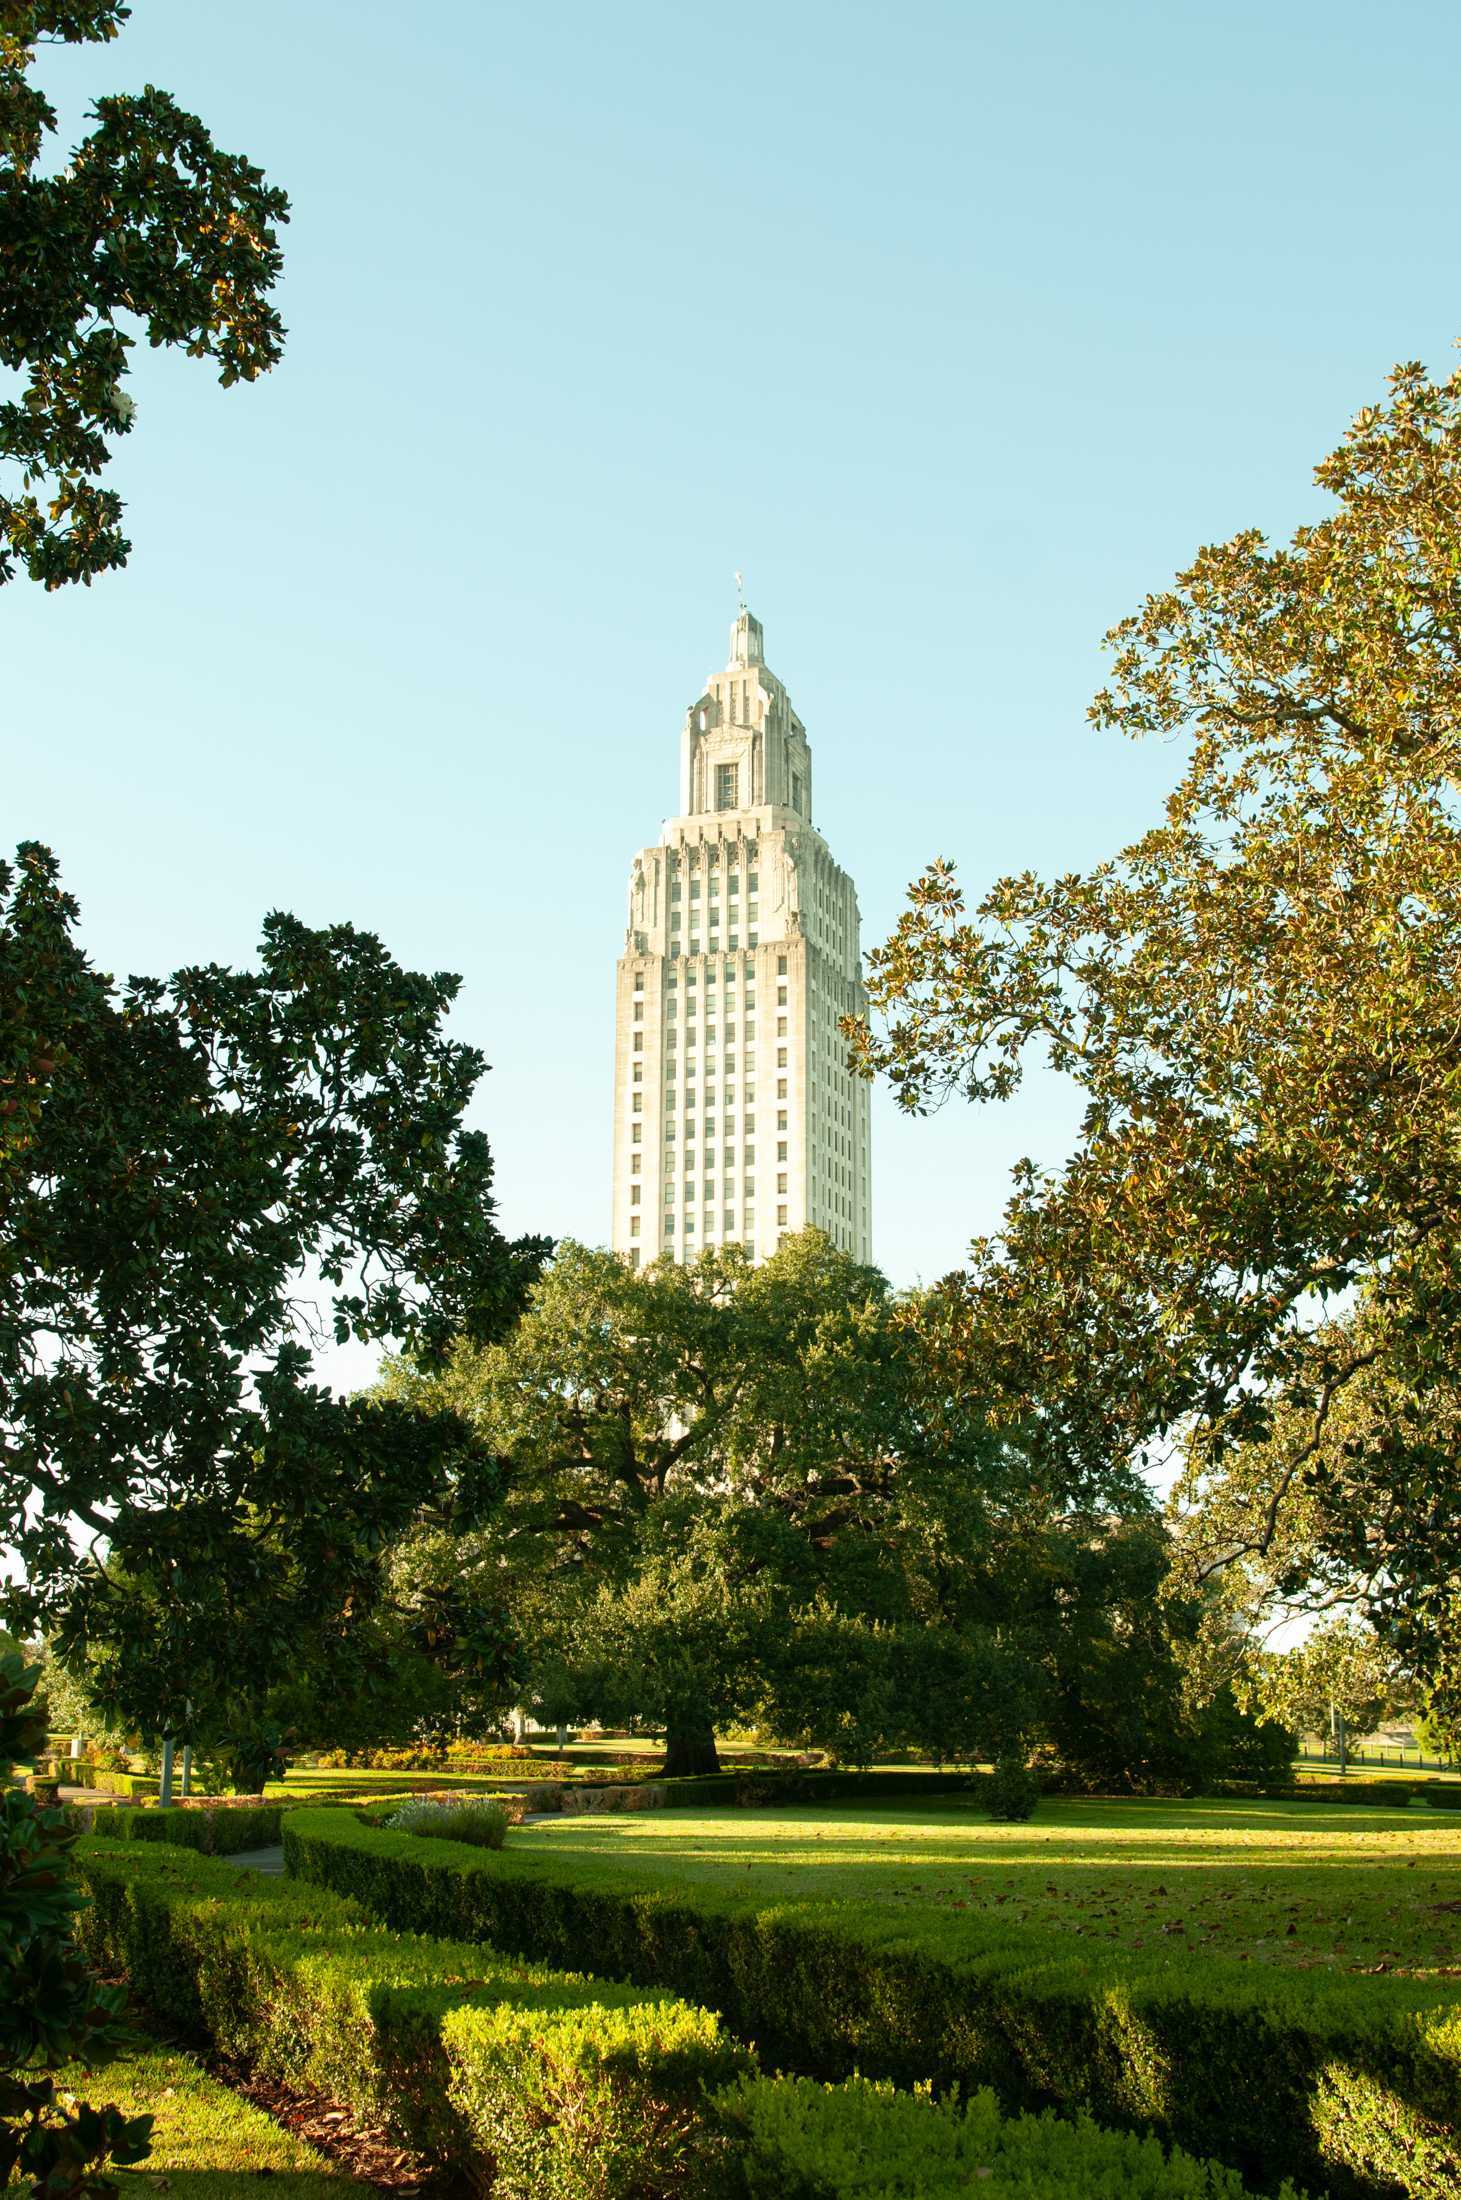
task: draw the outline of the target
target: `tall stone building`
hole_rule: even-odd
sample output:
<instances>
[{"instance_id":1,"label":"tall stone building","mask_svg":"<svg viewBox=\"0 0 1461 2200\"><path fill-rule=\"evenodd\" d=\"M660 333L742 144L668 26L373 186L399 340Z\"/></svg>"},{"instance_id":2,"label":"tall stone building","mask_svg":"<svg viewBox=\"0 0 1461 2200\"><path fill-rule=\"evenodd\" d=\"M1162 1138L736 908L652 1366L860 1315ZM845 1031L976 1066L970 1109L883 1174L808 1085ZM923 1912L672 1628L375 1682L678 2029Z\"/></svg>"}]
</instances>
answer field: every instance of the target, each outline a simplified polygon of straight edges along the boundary
<instances>
[{"instance_id":1,"label":"tall stone building","mask_svg":"<svg viewBox=\"0 0 1461 2200\"><path fill-rule=\"evenodd\" d=\"M812 767L807 735L780 680L766 667L761 624L743 607L731 631L730 660L686 714L681 740L679 812L632 864L626 944L617 973L612 1245L639 1266L669 1253L683 1260L707 1245L740 1242L763 1260L784 1235L815 1225L857 1258L870 1258L870 1092L848 1072L838 1018L864 1008L857 895L812 822Z\"/></svg>"}]
</instances>

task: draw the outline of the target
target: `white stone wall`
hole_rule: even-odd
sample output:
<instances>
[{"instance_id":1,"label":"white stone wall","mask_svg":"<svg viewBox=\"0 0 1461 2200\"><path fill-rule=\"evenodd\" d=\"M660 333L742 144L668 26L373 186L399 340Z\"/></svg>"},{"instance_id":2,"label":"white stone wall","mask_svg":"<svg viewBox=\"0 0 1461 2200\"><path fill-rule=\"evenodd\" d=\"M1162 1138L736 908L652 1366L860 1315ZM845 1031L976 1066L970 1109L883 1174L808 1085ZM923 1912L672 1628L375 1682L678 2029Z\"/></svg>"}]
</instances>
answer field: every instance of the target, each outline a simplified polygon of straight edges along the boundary
<instances>
[{"instance_id":1,"label":"white stone wall","mask_svg":"<svg viewBox=\"0 0 1461 2200\"><path fill-rule=\"evenodd\" d=\"M782 686L762 663L760 626L745 613L733 628L731 661L687 715L681 750L681 814L666 824L660 844L640 850L631 869L627 934L617 976L612 1245L641 1264L734 1239L765 1258L783 1235L815 1224L858 1258L871 1258L870 1095L867 1085L849 1076L837 1018L864 1008L856 891L810 823L811 763L806 737Z\"/></svg>"}]
</instances>

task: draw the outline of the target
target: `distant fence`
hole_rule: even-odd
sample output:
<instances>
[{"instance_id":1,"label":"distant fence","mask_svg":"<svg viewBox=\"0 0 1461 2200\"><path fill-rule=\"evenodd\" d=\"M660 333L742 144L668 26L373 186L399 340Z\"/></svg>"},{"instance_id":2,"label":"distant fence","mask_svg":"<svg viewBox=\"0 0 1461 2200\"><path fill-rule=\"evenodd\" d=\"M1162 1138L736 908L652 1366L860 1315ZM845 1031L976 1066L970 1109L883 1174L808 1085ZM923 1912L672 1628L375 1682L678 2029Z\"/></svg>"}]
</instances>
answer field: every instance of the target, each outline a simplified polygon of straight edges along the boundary
<instances>
[{"instance_id":1,"label":"distant fence","mask_svg":"<svg viewBox=\"0 0 1461 2200\"><path fill-rule=\"evenodd\" d=\"M1419 1752L1398 1746L1366 1745L1346 1745L1344 1761L1347 1765L1388 1766L1401 1770L1455 1774L1461 1767L1457 1760L1447 1757L1427 1757ZM1337 1745L1330 1744L1322 1747L1301 1745L1297 1755L1302 1762L1338 1766L1341 1761Z\"/></svg>"}]
</instances>

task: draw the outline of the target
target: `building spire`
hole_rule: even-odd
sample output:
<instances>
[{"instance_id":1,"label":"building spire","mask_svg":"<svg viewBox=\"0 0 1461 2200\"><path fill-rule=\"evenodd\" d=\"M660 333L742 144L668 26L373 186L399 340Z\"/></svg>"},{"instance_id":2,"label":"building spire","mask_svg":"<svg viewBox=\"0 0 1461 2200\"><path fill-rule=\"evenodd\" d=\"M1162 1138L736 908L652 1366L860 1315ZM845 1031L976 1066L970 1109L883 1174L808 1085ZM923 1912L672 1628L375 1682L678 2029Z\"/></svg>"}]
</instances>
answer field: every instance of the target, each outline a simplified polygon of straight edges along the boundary
<instances>
[{"instance_id":1,"label":"building spire","mask_svg":"<svg viewBox=\"0 0 1461 2200\"><path fill-rule=\"evenodd\" d=\"M737 594L738 606L738 615L745 615L747 607L742 570L737 569L734 576Z\"/></svg>"}]
</instances>

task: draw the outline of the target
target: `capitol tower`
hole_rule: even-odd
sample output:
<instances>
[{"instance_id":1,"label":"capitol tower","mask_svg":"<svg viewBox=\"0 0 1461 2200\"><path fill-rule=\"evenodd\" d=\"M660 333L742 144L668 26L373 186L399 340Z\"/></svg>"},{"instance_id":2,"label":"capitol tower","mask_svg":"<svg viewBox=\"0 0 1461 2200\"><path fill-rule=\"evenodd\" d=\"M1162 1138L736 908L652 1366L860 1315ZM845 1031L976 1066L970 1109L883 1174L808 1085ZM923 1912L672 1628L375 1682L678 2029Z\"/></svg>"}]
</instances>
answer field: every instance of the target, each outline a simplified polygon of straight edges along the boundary
<instances>
[{"instance_id":1,"label":"capitol tower","mask_svg":"<svg viewBox=\"0 0 1461 2200\"><path fill-rule=\"evenodd\" d=\"M658 844L639 851L631 868L627 935L617 970L612 1244L637 1267L667 1255L686 1260L707 1245L738 1243L763 1260L786 1235L813 1226L859 1259L870 1259L870 1089L850 1073L839 1018L865 1009L856 891L813 825L811 752L783 683L765 666L762 625L742 606L731 632L729 660L686 714L681 740L679 814L665 822Z\"/></svg>"}]
</instances>

